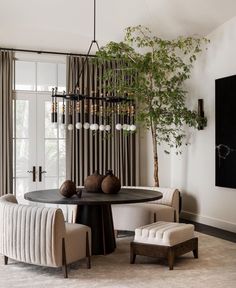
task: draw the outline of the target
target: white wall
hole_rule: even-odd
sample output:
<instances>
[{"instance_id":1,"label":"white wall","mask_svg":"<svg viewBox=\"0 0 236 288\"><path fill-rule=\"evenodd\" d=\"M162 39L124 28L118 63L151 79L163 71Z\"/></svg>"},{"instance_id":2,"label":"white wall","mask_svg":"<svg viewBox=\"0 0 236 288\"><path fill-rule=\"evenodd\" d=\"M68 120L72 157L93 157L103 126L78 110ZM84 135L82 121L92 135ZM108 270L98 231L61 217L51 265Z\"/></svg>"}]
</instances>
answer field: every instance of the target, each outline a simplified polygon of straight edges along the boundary
<instances>
[{"instance_id":1,"label":"white wall","mask_svg":"<svg viewBox=\"0 0 236 288\"><path fill-rule=\"evenodd\" d=\"M165 154L162 147L158 147L159 153L159 166L160 186L164 186L176 187L181 190L183 198L182 217L191 220L223 229L236 232L236 189L223 188L215 186L215 79L231 75L236 74L236 17L235 17L218 28L207 37L211 42L195 64L191 79L186 83L186 87L189 92L189 105L191 109L197 109L197 98L204 98L204 108L208 121L207 127L203 131L193 130L188 130L190 145L183 148L183 154L177 157L173 152L170 156ZM153 185L153 171L151 133L142 132L140 139L140 185Z\"/></svg>"},{"instance_id":2,"label":"white wall","mask_svg":"<svg viewBox=\"0 0 236 288\"><path fill-rule=\"evenodd\" d=\"M183 193L183 210L182 217L194 220L198 222L210 225L230 231L236 232L236 189L223 188L215 186L215 79L231 75L236 74L236 17L235 17L218 28L207 37L211 42L207 51L203 53L194 67L191 79L187 82L187 88L191 97L194 101L190 104L193 109L197 104L197 98L204 98L205 115L208 117L208 126L202 131L194 132L193 136L190 140L192 144L186 148L183 156L180 159L172 155L171 166L171 186L179 187Z\"/></svg>"}]
</instances>

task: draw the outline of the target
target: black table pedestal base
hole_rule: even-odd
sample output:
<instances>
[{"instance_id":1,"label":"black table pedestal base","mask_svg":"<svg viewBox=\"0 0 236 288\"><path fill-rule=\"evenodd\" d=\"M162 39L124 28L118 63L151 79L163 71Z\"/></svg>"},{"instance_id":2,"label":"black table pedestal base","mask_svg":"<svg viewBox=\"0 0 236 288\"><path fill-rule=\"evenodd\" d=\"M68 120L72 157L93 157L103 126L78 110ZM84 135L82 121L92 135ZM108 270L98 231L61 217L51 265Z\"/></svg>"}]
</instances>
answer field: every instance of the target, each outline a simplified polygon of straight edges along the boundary
<instances>
[{"instance_id":1,"label":"black table pedestal base","mask_svg":"<svg viewBox=\"0 0 236 288\"><path fill-rule=\"evenodd\" d=\"M88 205L78 206L76 219L76 223L83 224L91 227L92 235L92 255L105 255L110 253L114 251L116 247L115 237L114 233L113 220L112 216L111 205L108 204L104 205Z\"/></svg>"}]
</instances>

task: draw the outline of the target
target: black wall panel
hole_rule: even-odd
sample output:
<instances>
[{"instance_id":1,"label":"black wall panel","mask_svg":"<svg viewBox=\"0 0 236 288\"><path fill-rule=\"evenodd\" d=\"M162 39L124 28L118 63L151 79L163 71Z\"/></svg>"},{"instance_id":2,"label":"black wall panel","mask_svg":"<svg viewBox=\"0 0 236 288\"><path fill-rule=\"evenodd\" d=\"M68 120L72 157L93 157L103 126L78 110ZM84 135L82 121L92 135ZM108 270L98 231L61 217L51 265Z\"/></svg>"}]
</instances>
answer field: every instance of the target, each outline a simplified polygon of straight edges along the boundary
<instances>
[{"instance_id":1,"label":"black wall panel","mask_svg":"<svg viewBox=\"0 0 236 288\"><path fill-rule=\"evenodd\" d=\"M216 159L215 164L216 186L236 188L236 75L235 75L215 80L215 100L216 110L215 114L216 132L216 137L215 141L216 145L215 154Z\"/></svg>"}]
</instances>

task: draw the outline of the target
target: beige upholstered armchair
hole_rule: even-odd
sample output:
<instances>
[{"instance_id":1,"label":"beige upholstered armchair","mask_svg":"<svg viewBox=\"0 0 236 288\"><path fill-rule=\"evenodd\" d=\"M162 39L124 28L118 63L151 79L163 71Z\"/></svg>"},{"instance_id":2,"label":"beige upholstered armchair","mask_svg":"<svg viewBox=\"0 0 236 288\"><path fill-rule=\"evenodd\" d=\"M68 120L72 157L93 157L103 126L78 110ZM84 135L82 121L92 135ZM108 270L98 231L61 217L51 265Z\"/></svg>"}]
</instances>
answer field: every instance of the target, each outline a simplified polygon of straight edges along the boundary
<instances>
[{"instance_id":1,"label":"beige upholstered armchair","mask_svg":"<svg viewBox=\"0 0 236 288\"><path fill-rule=\"evenodd\" d=\"M162 199L154 201L141 203L116 205L112 205L112 208L114 227L115 230L122 230L133 231L137 228L158 221L179 222L180 198L180 194L179 190L171 188L153 187L142 187L128 187L126 188L154 190L161 192L163 195Z\"/></svg>"},{"instance_id":2,"label":"beige upholstered armchair","mask_svg":"<svg viewBox=\"0 0 236 288\"><path fill-rule=\"evenodd\" d=\"M9 194L0 197L0 254L4 255L6 265L8 261L8 257L20 261L32 264L53 267L62 267L64 271L64 277L68 278L67 269L67 264L71 263L83 258L87 257L87 267L90 268L90 254L91 232L90 228L84 225L76 224L66 224L61 209L23 205L18 204L14 195Z\"/></svg>"}]
</instances>

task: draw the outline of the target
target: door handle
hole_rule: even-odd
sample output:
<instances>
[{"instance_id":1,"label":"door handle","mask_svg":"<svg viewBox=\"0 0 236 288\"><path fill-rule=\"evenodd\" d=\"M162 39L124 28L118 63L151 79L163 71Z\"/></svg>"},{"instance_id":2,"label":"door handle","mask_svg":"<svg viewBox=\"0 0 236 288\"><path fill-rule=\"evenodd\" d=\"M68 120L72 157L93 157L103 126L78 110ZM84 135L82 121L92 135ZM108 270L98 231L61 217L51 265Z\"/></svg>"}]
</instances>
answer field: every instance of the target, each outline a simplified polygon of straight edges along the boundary
<instances>
[{"instance_id":1,"label":"door handle","mask_svg":"<svg viewBox=\"0 0 236 288\"><path fill-rule=\"evenodd\" d=\"M42 174L47 173L47 171L42 171L42 167L40 165L39 168L39 182L42 182Z\"/></svg>"},{"instance_id":2,"label":"door handle","mask_svg":"<svg viewBox=\"0 0 236 288\"><path fill-rule=\"evenodd\" d=\"M32 181L35 182L36 182L36 168L37 167L33 166L33 170L31 171L27 171L27 173L32 173L33 175Z\"/></svg>"}]
</instances>

